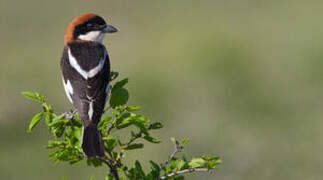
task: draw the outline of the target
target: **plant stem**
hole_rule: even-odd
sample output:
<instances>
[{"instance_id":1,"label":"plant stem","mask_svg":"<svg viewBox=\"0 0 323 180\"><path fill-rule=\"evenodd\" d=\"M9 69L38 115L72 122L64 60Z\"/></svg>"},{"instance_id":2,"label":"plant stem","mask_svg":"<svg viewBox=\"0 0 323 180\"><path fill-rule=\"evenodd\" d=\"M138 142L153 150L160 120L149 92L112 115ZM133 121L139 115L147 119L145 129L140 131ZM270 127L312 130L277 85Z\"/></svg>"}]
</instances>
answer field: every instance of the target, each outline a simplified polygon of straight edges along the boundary
<instances>
[{"instance_id":1,"label":"plant stem","mask_svg":"<svg viewBox=\"0 0 323 180\"><path fill-rule=\"evenodd\" d=\"M173 152L170 156L169 154L169 158L165 161L164 166L166 167L169 163L169 159L175 158L173 157L184 148L182 147L184 146L179 145L175 145L175 147Z\"/></svg>"},{"instance_id":2,"label":"plant stem","mask_svg":"<svg viewBox=\"0 0 323 180\"><path fill-rule=\"evenodd\" d=\"M110 173L114 176L115 180L119 180L119 177L117 167L111 164L106 157L100 157L100 160L106 164L110 169Z\"/></svg>"},{"instance_id":3,"label":"plant stem","mask_svg":"<svg viewBox=\"0 0 323 180\"><path fill-rule=\"evenodd\" d=\"M173 172L164 176L160 177L159 180L163 180L173 176L179 175L192 172L207 172L210 170L206 168L190 168L188 169L181 170L179 171Z\"/></svg>"}]
</instances>

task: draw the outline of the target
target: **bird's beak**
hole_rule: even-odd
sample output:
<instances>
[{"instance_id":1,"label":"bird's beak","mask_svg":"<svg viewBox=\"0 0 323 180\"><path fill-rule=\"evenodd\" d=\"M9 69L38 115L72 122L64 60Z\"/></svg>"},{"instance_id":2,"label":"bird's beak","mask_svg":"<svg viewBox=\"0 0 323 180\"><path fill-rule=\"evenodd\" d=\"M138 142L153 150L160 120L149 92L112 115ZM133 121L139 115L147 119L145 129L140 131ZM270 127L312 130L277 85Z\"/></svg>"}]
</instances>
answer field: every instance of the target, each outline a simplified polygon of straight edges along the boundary
<instances>
[{"instance_id":1,"label":"bird's beak","mask_svg":"<svg viewBox=\"0 0 323 180\"><path fill-rule=\"evenodd\" d=\"M107 33L113 33L118 31L117 28L113 27L115 26L110 25L106 25L102 30L102 32Z\"/></svg>"}]
</instances>

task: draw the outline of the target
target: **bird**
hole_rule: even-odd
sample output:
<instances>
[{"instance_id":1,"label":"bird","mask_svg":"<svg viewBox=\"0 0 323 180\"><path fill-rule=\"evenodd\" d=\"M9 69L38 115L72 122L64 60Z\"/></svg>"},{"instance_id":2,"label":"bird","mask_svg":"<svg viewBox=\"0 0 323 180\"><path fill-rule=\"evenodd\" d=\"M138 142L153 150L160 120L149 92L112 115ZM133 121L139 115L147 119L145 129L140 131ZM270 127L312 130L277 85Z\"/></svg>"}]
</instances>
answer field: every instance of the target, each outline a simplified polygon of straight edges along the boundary
<instances>
[{"instance_id":1,"label":"bird","mask_svg":"<svg viewBox=\"0 0 323 180\"><path fill-rule=\"evenodd\" d=\"M73 105L78 113L82 123L82 145L83 153L88 157L104 157L104 147L101 133L97 127L103 113L106 102L109 96L110 64L108 53L103 43L104 36L108 33L114 33L118 31L114 26L107 24L105 20L99 15L92 13L85 13L71 21L64 36L64 47L60 64L62 75L63 85L68 99Z\"/></svg>"}]
</instances>

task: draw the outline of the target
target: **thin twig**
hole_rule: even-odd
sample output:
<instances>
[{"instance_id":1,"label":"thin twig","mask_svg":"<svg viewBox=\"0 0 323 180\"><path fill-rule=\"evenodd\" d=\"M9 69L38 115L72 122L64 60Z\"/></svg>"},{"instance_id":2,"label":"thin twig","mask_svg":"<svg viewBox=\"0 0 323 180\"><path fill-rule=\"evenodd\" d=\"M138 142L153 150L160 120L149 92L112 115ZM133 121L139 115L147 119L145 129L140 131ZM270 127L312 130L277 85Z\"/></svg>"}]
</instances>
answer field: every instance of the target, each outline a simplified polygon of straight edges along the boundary
<instances>
[{"instance_id":1,"label":"thin twig","mask_svg":"<svg viewBox=\"0 0 323 180\"><path fill-rule=\"evenodd\" d=\"M142 137L142 133L140 132L141 133L134 135L136 136L132 136L130 140L124 145L128 146L129 145L136 140L141 137Z\"/></svg>"},{"instance_id":2,"label":"thin twig","mask_svg":"<svg viewBox=\"0 0 323 180\"><path fill-rule=\"evenodd\" d=\"M184 146L179 145L175 145L175 147L173 153L170 155L169 156L167 160L165 161L164 166L167 166L169 163L169 159L175 158L173 157L184 148L182 147Z\"/></svg>"},{"instance_id":3,"label":"thin twig","mask_svg":"<svg viewBox=\"0 0 323 180\"><path fill-rule=\"evenodd\" d=\"M188 169L181 170L179 171L173 172L164 176L160 177L159 180L163 180L170 177L183 174L193 172L207 172L210 170L206 168L190 168Z\"/></svg>"},{"instance_id":4,"label":"thin twig","mask_svg":"<svg viewBox=\"0 0 323 180\"><path fill-rule=\"evenodd\" d=\"M107 134L110 135L112 130L115 128L116 119L115 117L114 119L112 115L112 122L109 123L109 125L108 129Z\"/></svg>"},{"instance_id":5,"label":"thin twig","mask_svg":"<svg viewBox=\"0 0 323 180\"><path fill-rule=\"evenodd\" d=\"M100 157L99 159L107 165L110 169L110 173L114 176L115 180L119 180L119 177L117 167L112 165L107 159L106 157Z\"/></svg>"},{"instance_id":6,"label":"thin twig","mask_svg":"<svg viewBox=\"0 0 323 180\"><path fill-rule=\"evenodd\" d=\"M74 117L77 111L76 109L74 110L69 111L71 112L66 112L62 113L64 114L66 119L68 119L72 120Z\"/></svg>"}]
</instances>

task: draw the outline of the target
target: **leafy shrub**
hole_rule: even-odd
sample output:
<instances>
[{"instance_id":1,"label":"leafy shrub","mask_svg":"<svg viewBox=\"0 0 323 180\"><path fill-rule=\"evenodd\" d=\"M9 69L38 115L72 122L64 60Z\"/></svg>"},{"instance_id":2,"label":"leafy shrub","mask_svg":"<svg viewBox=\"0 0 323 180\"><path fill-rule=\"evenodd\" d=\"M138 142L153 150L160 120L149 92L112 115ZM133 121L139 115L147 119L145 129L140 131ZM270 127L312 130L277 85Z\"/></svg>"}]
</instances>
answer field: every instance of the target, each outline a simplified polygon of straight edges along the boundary
<instances>
[{"instance_id":1,"label":"leafy shrub","mask_svg":"<svg viewBox=\"0 0 323 180\"><path fill-rule=\"evenodd\" d=\"M149 160L151 167L149 172L146 172L142 169L141 164L138 160L129 168L123 161L126 156L127 152L144 148L144 144L137 141L143 140L149 143L157 144L161 141L152 136L152 132L164 128L160 122L153 122L147 117L138 113L141 107L126 105L129 98L129 93L125 86L128 82L127 78L114 83L111 88L110 99L106 111L106 115L101 120L98 127L102 134L105 150L105 158L88 158L83 154L81 146L82 139L82 123L76 111L67 112L60 114L55 113L53 106L48 103L45 97L35 92L22 92L25 97L40 103L42 107L42 111L34 115L30 122L27 132L31 133L40 121L44 120L49 130L53 135L53 139L48 141L47 149L54 150L49 155L49 159L53 160L55 164L59 162L67 162L72 165L81 163L85 159L88 166L96 166L108 165L110 171L107 174L106 180L120 179L121 180L172 180L180 180L184 179L183 174L199 171L209 172L217 167L222 162L218 156L204 156L197 158L188 159L185 154L181 157L176 156L189 141L185 139L181 141L171 138L175 148L173 152L164 163L159 163ZM120 140L117 135L120 129L129 129L129 136L127 141ZM111 72L111 79L112 83L118 76L118 72ZM136 131L131 130L130 126L136 127Z\"/></svg>"}]
</instances>

